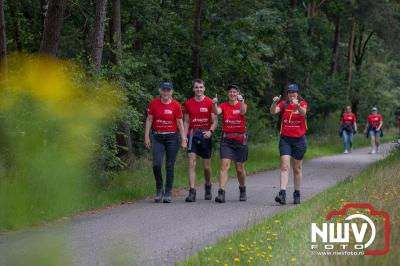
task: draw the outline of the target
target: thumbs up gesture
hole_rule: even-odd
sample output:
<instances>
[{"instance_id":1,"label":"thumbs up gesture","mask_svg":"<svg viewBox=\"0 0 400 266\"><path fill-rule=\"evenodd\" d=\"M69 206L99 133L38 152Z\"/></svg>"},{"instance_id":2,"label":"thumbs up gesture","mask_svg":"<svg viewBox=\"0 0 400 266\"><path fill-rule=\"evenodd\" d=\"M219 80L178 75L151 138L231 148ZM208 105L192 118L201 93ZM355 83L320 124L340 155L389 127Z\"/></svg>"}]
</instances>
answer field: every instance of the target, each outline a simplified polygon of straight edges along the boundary
<instances>
[{"instance_id":1,"label":"thumbs up gesture","mask_svg":"<svg viewBox=\"0 0 400 266\"><path fill-rule=\"evenodd\" d=\"M218 98L217 93L214 98L213 97L212 102L213 104L217 104L218 102Z\"/></svg>"},{"instance_id":2,"label":"thumbs up gesture","mask_svg":"<svg viewBox=\"0 0 400 266\"><path fill-rule=\"evenodd\" d=\"M238 94L237 99L239 102L243 102L244 100L243 96L240 94Z\"/></svg>"},{"instance_id":3,"label":"thumbs up gesture","mask_svg":"<svg viewBox=\"0 0 400 266\"><path fill-rule=\"evenodd\" d=\"M281 100L281 95L277 96L276 95L273 99L274 104L275 103L279 102L280 98Z\"/></svg>"}]
</instances>

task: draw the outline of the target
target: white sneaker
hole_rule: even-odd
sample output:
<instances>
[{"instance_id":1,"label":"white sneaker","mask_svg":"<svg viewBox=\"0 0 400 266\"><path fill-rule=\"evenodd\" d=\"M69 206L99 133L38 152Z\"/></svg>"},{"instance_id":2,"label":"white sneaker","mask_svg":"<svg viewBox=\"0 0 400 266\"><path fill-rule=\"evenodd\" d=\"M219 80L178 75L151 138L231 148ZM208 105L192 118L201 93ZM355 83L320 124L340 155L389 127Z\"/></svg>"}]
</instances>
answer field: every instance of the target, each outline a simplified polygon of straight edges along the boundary
<instances>
[{"instance_id":1,"label":"white sneaker","mask_svg":"<svg viewBox=\"0 0 400 266\"><path fill-rule=\"evenodd\" d=\"M376 150L375 149L371 149L373 150L369 153L372 154L376 154Z\"/></svg>"},{"instance_id":2,"label":"white sneaker","mask_svg":"<svg viewBox=\"0 0 400 266\"><path fill-rule=\"evenodd\" d=\"M347 149L346 151L345 149L344 154L348 154L349 153Z\"/></svg>"},{"instance_id":3,"label":"white sneaker","mask_svg":"<svg viewBox=\"0 0 400 266\"><path fill-rule=\"evenodd\" d=\"M353 148L351 148L350 151L351 154L353 152Z\"/></svg>"}]
</instances>

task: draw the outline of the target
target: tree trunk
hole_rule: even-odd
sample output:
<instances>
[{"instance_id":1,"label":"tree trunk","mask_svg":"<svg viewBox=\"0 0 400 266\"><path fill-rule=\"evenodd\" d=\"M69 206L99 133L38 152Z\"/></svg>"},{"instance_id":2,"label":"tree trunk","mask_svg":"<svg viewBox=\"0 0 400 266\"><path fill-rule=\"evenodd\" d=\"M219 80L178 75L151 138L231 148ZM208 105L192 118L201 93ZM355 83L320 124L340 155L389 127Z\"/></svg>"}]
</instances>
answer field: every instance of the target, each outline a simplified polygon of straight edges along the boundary
<instances>
[{"instance_id":1,"label":"tree trunk","mask_svg":"<svg viewBox=\"0 0 400 266\"><path fill-rule=\"evenodd\" d=\"M352 24L351 37L350 35L348 46L348 82L350 85L352 78L352 69L353 53L354 47L355 31L356 23L354 19L353 18Z\"/></svg>"},{"instance_id":2,"label":"tree trunk","mask_svg":"<svg viewBox=\"0 0 400 266\"><path fill-rule=\"evenodd\" d=\"M201 76L200 51L201 39L201 10L202 0L196 0L195 2L195 6L193 29L192 51L192 77L193 79L202 77Z\"/></svg>"},{"instance_id":3,"label":"tree trunk","mask_svg":"<svg viewBox=\"0 0 400 266\"><path fill-rule=\"evenodd\" d=\"M100 68L101 66L102 57L104 42L104 33L106 13L107 0L96 0L96 12L95 23L93 32L92 53L91 55L93 64L94 64L94 68L97 72Z\"/></svg>"},{"instance_id":4,"label":"tree trunk","mask_svg":"<svg viewBox=\"0 0 400 266\"><path fill-rule=\"evenodd\" d=\"M110 22L110 39L112 50L112 55L111 60L113 64L117 65L121 65L122 48L121 41L121 4L120 0L112 0L112 12ZM119 155L129 168L132 166L135 158L134 156L133 149L131 134L129 124L123 121L119 127L119 132L117 135L117 146L120 147Z\"/></svg>"},{"instance_id":5,"label":"tree trunk","mask_svg":"<svg viewBox=\"0 0 400 266\"><path fill-rule=\"evenodd\" d=\"M295 9L297 5L297 0L290 0L290 5L291 9Z\"/></svg>"},{"instance_id":6,"label":"tree trunk","mask_svg":"<svg viewBox=\"0 0 400 266\"><path fill-rule=\"evenodd\" d=\"M346 94L348 103L349 102L352 100L351 93L351 87L352 75L353 53L354 45L355 33L356 23L354 18L353 17L352 26L351 35L349 39L348 48L348 75L347 80L348 78L347 95Z\"/></svg>"},{"instance_id":7,"label":"tree trunk","mask_svg":"<svg viewBox=\"0 0 400 266\"><path fill-rule=\"evenodd\" d=\"M2 0L0 0L0 70L3 70L3 68L6 68L7 64L6 56L7 54L7 46L6 31L5 27L4 10L4 1Z\"/></svg>"},{"instance_id":8,"label":"tree trunk","mask_svg":"<svg viewBox=\"0 0 400 266\"><path fill-rule=\"evenodd\" d=\"M40 49L40 53L45 54L56 56L58 46L62 28L63 24L64 12L65 8L66 0L49 0L48 7L45 18L43 34Z\"/></svg>"},{"instance_id":9,"label":"tree trunk","mask_svg":"<svg viewBox=\"0 0 400 266\"><path fill-rule=\"evenodd\" d=\"M139 51L143 50L144 45L143 44L142 34L144 29L144 25L143 22L136 19L134 24L135 30L136 35L134 43L134 49L135 51Z\"/></svg>"},{"instance_id":10,"label":"tree trunk","mask_svg":"<svg viewBox=\"0 0 400 266\"><path fill-rule=\"evenodd\" d=\"M122 46L121 41L121 4L120 0L112 0L112 13L110 21L110 39L112 51L111 62L119 66L121 63Z\"/></svg>"},{"instance_id":11,"label":"tree trunk","mask_svg":"<svg viewBox=\"0 0 400 266\"><path fill-rule=\"evenodd\" d=\"M337 16L335 22L334 42L333 45L333 57L330 71L329 75L332 76L337 72L338 63L339 59L339 51L340 33L340 16Z\"/></svg>"}]
</instances>

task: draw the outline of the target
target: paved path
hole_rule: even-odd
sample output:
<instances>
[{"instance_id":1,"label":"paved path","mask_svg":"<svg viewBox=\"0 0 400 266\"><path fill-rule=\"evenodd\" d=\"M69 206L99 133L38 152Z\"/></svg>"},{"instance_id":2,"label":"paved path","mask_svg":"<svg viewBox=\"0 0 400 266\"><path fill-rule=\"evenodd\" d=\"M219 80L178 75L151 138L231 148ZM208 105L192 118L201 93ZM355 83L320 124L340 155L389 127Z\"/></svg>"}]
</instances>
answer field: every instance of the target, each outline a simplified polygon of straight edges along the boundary
<instances>
[{"instance_id":1,"label":"paved path","mask_svg":"<svg viewBox=\"0 0 400 266\"><path fill-rule=\"evenodd\" d=\"M273 170L249 176L247 180L248 202L238 202L238 185L236 180L230 180L227 189L227 202L223 204L203 200L204 190L198 190L198 202L189 204L184 202L186 192L174 198L173 204L154 204L151 199L108 209L92 215L84 215L63 222L0 235L0 265L9 265L20 264L20 259L28 258L33 253L60 253L65 259L62 264L71 265L170 265L179 260L188 257L206 246L235 231L246 227L264 218L292 207L295 205L278 206L273 200L278 188L278 170ZM370 155L367 148L358 149L351 154L322 157L305 163L303 169L302 200L306 200L341 180L358 173L369 164L384 157L392 144L385 144L382 148L382 153L378 155ZM292 203L292 177L288 191L288 200ZM217 190L215 185L213 189L213 197Z\"/></svg>"}]
</instances>

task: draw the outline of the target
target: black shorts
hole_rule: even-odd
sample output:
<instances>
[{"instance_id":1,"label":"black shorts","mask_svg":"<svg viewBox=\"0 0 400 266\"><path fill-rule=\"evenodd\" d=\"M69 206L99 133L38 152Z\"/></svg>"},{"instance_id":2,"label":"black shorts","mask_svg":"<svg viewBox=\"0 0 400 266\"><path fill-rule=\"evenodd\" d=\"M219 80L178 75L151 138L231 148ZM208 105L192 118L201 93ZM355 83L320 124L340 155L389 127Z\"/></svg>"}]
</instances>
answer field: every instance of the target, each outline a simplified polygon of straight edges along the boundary
<instances>
[{"instance_id":1,"label":"black shorts","mask_svg":"<svg viewBox=\"0 0 400 266\"><path fill-rule=\"evenodd\" d=\"M188 137L189 141L188 146L187 153L194 153L204 159L209 159L211 158L212 150L212 141L210 137L209 139L203 138L197 138L192 137L192 139L190 142L190 137Z\"/></svg>"},{"instance_id":2,"label":"black shorts","mask_svg":"<svg viewBox=\"0 0 400 266\"><path fill-rule=\"evenodd\" d=\"M232 160L242 163L248 160L248 145L231 138L223 138L221 142L220 149L220 159L228 159Z\"/></svg>"},{"instance_id":3,"label":"black shorts","mask_svg":"<svg viewBox=\"0 0 400 266\"><path fill-rule=\"evenodd\" d=\"M301 137L293 137L281 136L280 139L279 146L280 156L287 155L291 155L294 159L298 160L302 160L303 159L307 149L307 145L306 138L305 136Z\"/></svg>"}]
</instances>

